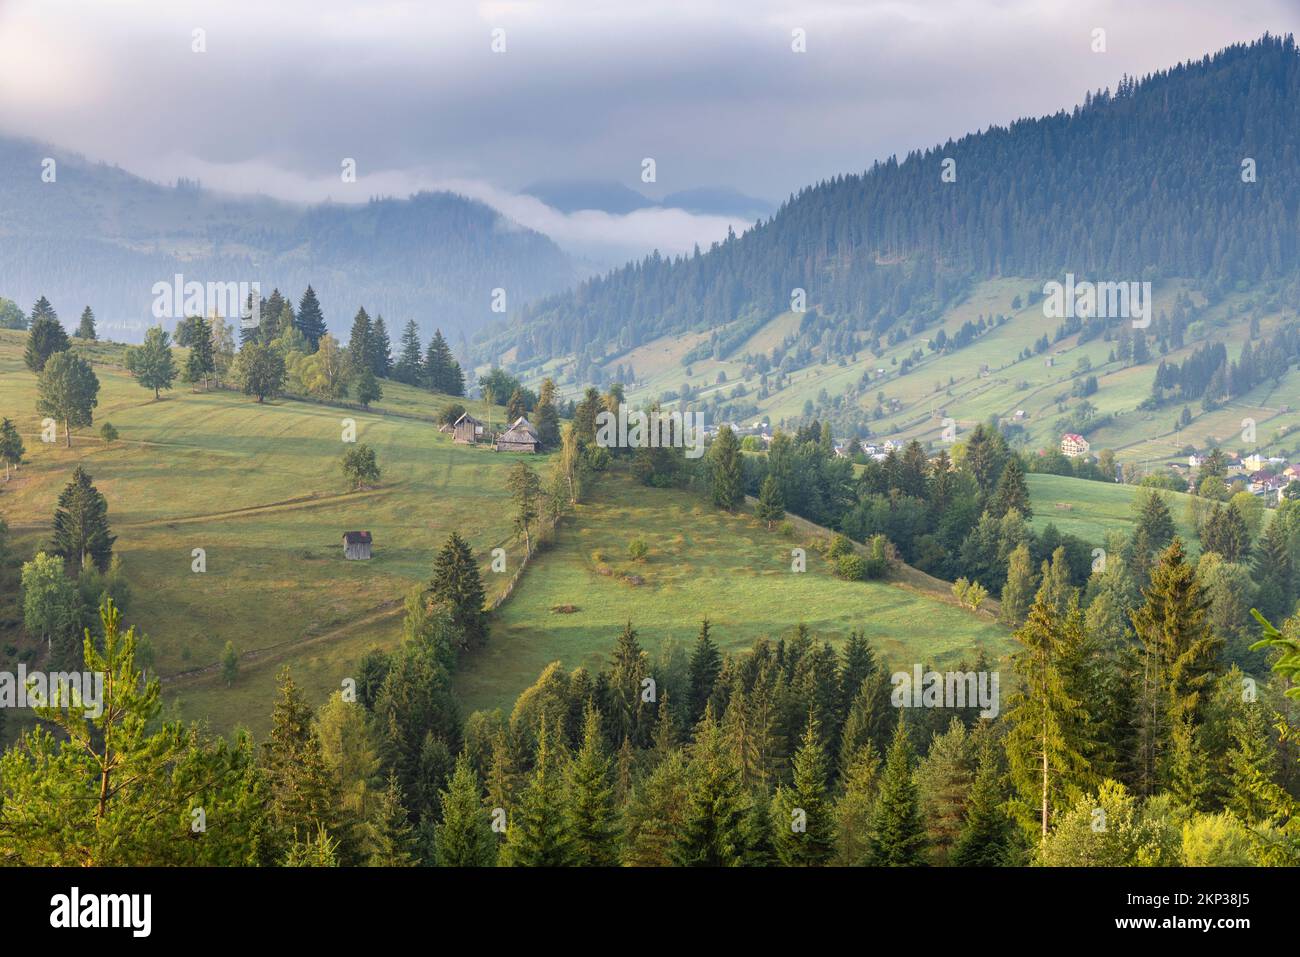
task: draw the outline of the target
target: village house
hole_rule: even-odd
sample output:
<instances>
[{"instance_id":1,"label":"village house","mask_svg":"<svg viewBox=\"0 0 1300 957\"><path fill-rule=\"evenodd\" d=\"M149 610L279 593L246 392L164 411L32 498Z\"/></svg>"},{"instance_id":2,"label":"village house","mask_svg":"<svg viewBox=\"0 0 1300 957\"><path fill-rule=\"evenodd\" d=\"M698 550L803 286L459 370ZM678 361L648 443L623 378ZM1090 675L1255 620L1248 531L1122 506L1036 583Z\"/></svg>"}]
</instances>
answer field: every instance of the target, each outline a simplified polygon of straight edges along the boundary
<instances>
[{"instance_id":1,"label":"village house","mask_svg":"<svg viewBox=\"0 0 1300 957\"><path fill-rule=\"evenodd\" d=\"M350 560L369 560L372 555L372 536L370 531L350 531L343 534L343 540L345 557Z\"/></svg>"},{"instance_id":2,"label":"village house","mask_svg":"<svg viewBox=\"0 0 1300 957\"><path fill-rule=\"evenodd\" d=\"M1060 448L1062 454L1072 458L1087 455L1090 450L1090 445L1084 437L1076 433L1065 433L1062 438Z\"/></svg>"},{"instance_id":3,"label":"village house","mask_svg":"<svg viewBox=\"0 0 1300 957\"><path fill-rule=\"evenodd\" d=\"M453 425L453 439L455 443L466 444L473 444L483 440L485 432L485 424L464 412Z\"/></svg>"},{"instance_id":4,"label":"village house","mask_svg":"<svg viewBox=\"0 0 1300 957\"><path fill-rule=\"evenodd\" d=\"M538 434L525 417L521 416L498 438L495 451L536 453L540 444L540 439Z\"/></svg>"}]
</instances>

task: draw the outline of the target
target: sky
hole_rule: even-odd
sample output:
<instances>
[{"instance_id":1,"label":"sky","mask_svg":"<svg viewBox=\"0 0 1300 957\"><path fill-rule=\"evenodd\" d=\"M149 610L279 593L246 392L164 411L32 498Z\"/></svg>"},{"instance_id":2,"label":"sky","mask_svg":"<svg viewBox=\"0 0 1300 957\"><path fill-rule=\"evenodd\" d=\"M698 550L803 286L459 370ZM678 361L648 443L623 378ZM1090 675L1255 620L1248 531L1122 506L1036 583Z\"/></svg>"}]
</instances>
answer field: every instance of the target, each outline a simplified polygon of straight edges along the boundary
<instances>
[{"instance_id":1,"label":"sky","mask_svg":"<svg viewBox=\"0 0 1300 957\"><path fill-rule=\"evenodd\" d=\"M681 251L725 236L728 219L657 208L620 216L593 212L561 213L520 192L542 180L614 180L656 198L679 190L723 185L777 204L803 185L996 124L1070 107L1091 91L1269 32L1291 33L1300 21L1300 0L1103 0L818 0L802 3L773 0L556 0L471 3L460 0L120 0L0 0L0 131L47 141L164 183L186 175L214 188L301 200L363 201L369 197L445 187L481 199L572 249L635 248ZM357 182L341 182L343 159L356 160ZM641 179L646 158L655 161L655 182Z\"/></svg>"}]
</instances>

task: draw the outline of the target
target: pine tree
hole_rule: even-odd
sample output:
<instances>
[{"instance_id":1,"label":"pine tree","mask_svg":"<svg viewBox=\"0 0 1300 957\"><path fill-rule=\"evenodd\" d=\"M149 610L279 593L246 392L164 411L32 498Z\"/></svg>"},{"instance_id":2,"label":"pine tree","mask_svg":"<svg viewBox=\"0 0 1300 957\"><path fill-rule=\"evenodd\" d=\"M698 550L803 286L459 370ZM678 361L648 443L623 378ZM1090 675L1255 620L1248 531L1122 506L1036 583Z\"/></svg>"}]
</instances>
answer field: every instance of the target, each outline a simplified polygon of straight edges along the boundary
<instances>
[{"instance_id":1,"label":"pine tree","mask_svg":"<svg viewBox=\"0 0 1300 957\"><path fill-rule=\"evenodd\" d=\"M534 424L543 448L550 450L556 448L560 443L560 433L559 416L555 404L555 382L548 376L543 381L540 388L538 401L534 414Z\"/></svg>"},{"instance_id":2,"label":"pine tree","mask_svg":"<svg viewBox=\"0 0 1300 957\"><path fill-rule=\"evenodd\" d=\"M740 866L744 861L747 849L745 824L750 802L742 787L740 771L724 742L722 733L709 706L697 729L688 769L688 793L682 821L671 852L673 863L679 866Z\"/></svg>"},{"instance_id":3,"label":"pine tree","mask_svg":"<svg viewBox=\"0 0 1300 957\"><path fill-rule=\"evenodd\" d=\"M693 727L703 717L705 709L711 696L722 665L721 655L711 638L709 621L706 617L702 622L689 665L689 685L688 716L689 722Z\"/></svg>"},{"instance_id":4,"label":"pine tree","mask_svg":"<svg viewBox=\"0 0 1300 957\"><path fill-rule=\"evenodd\" d=\"M712 500L715 505L724 510L733 511L744 501L744 494L739 445L734 433L729 426L724 425L718 431L709 450Z\"/></svg>"},{"instance_id":5,"label":"pine tree","mask_svg":"<svg viewBox=\"0 0 1300 957\"><path fill-rule=\"evenodd\" d=\"M1215 505L1206 522L1202 534L1202 546L1204 551L1217 553L1229 562L1243 561L1248 555L1250 544L1249 528L1235 502L1231 502L1226 506Z\"/></svg>"},{"instance_id":6,"label":"pine tree","mask_svg":"<svg viewBox=\"0 0 1300 957\"><path fill-rule=\"evenodd\" d=\"M69 483L60 494L54 515L52 551L64 559L73 578L78 577L84 568L92 565L101 572L107 572L110 563L115 536L111 536L107 515L107 504L105 498L94 486L90 477L81 466L77 466Z\"/></svg>"},{"instance_id":7,"label":"pine tree","mask_svg":"<svg viewBox=\"0 0 1300 957\"><path fill-rule=\"evenodd\" d=\"M81 315L76 337L85 340L96 340L97 338L94 314L90 306L86 306Z\"/></svg>"},{"instance_id":8,"label":"pine tree","mask_svg":"<svg viewBox=\"0 0 1300 957\"><path fill-rule=\"evenodd\" d=\"M460 632L464 647L473 647L481 644L486 638L487 621L483 606L485 597L479 570L469 546L456 532L452 532L436 559L434 575L430 585L431 596L434 601L445 603L450 611L453 622Z\"/></svg>"},{"instance_id":9,"label":"pine tree","mask_svg":"<svg viewBox=\"0 0 1300 957\"><path fill-rule=\"evenodd\" d=\"M189 354L186 365L186 381L195 384L202 383L206 389L207 379L215 373L215 363L211 327L201 316L195 316L190 320L192 325L192 335Z\"/></svg>"},{"instance_id":10,"label":"pine tree","mask_svg":"<svg viewBox=\"0 0 1300 957\"><path fill-rule=\"evenodd\" d=\"M667 867L673 863L672 851L680 833L687 802L688 772L680 751L674 750L654 767L646 778L637 784L628 798L625 814L625 835L622 846L622 862L629 866Z\"/></svg>"},{"instance_id":11,"label":"pine tree","mask_svg":"<svg viewBox=\"0 0 1300 957\"><path fill-rule=\"evenodd\" d=\"M507 866L524 867L546 867L571 866L577 862L577 851L566 808L567 800L561 768L557 731L548 731L544 714L540 727L533 771L510 818L505 844L502 850L503 861Z\"/></svg>"},{"instance_id":12,"label":"pine tree","mask_svg":"<svg viewBox=\"0 0 1300 957\"><path fill-rule=\"evenodd\" d=\"M919 866L924 864L925 833L920 814L917 786L913 777L913 752L901 714L886 760L871 818L868 859L873 866Z\"/></svg>"},{"instance_id":13,"label":"pine tree","mask_svg":"<svg viewBox=\"0 0 1300 957\"><path fill-rule=\"evenodd\" d=\"M51 356L58 352L69 350L71 343L54 310L46 298L42 295L33 307L24 355L25 364L33 373L40 373Z\"/></svg>"},{"instance_id":14,"label":"pine tree","mask_svg":"<svg viewBox=\"0 0 1300 957\"><path fill-rule=\"evenodd\" d=\"M1175 537L1176 529L1167 504L1157 490L1151 488L1137 503L1138 515L1133 541L1137 542L1139 534L1144 533L1147 552L1163 550Z\"/></svg>"},{"instance_id":15,"label":"pine tree","mask_svg":"<svg viewBox=\"0 0 1300 957\"><path fill-rule=\"evenodd\" d=\"M620 832L615 796L612 761L605 751L599 712L589 703L584 716L582 744L566 769L568 831L572 836L576 862L585 866L613 866L618 863Z\"/></svg>"},{"instance_id":16,"label":"pine tree","mask_svg":"<svg viewBox=\"0 0 1300 957\"><path fill-rule=\"evenodd\" d=\"M791 762L792 783L790 787L778 787L772 814L773 825L772 840L777 858L783 866L816 866L828 863L834 854L836 823L833 808L827 796L828 780L828 764L821 740L819 724L814 714L810 711L801 743Z\"/></svg>"},{"instance_id":17,"label":"pine tree","mask_svg":"<svg viewBox=\"0 0 1300 957\"><path fill-rule=\"evenodd\" d=\"M294 322L296 327L307 342L312 353L318 349L320 339L327 333L327 327L317 295L309 284L301 299Z\"/></svg>"},{"instance_id":18,"label":"pine tree","mask_svg":"<svg viewBox=\"0 0 1300 957\"><path fill-rule=\"evenodd\" d=\"M399 355L393 370L393 377L399 382L410 385L420 385L426 380L418 329L414 320L409 320L405 325L400 342Z\"/></svg>"},{"instance_id":19,"label":"pine tree","mask_svg":"<svg viewBox=\"0 0 1300 957\"><path fill-rule=\"evenodd\" d=\"M490 817L480 801L478 783L467 755L462 752L458 758L447 788L440 792L441 821L436 831L436 863L441 867L485 867L494 865L497 855L497 841L491 830Z\"/></svg>"},{"instance_id":20,"label":"pine tree","mask_svg":"<svg viewBox=\"0 0 1300 957\"><path fill-rule=\"evenodd\" d=\"M1019 456L1011 454L1003 470L992 499L990 510L995 517L1000 518L1010 511L1015 509L1027 521L1032 519L1032 510L1029 492Z\"/></svg>"}]
</instances>

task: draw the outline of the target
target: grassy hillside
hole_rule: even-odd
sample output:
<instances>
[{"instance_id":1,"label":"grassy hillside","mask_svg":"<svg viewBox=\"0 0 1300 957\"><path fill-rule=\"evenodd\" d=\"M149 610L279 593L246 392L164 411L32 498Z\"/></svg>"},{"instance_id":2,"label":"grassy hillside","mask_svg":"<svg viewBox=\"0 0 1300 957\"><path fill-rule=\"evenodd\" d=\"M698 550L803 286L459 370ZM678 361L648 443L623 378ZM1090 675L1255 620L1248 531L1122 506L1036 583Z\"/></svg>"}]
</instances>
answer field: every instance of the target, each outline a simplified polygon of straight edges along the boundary
<instances>
[{"instance_id":1,"label":"grassy hillside","mask_svg":"<svg viewBox=\"0 0 1300 957\"><path fill-rule=\"evenodd\" d=\"M207 717L220 729L241 721L257 727L269 716L271 681L279 662L316 663L307 688L320 698L350 673L345 669L370 642L395 640L401 599L409 588L428 579L436 551L453 528L465 535L481 560L490 596L504 586L504 577L488 573L489 551L499 545L517 557L503 477L514 457L454 445L430 420L449 399L385 381L386 397L372 413L284 399L262 405L234 392L195 393L181 385L158 401L120 369L121 348L105 344L87 348L102 386L95 424L111 421L122 437L110 446L88 432L74 435L74 448L40 443L34 377L21 362L23 333L0 332L0 414L16 420L28 449L28 463L0 493L0 514L9 522L18 553L25 559L48 542L55 499L77 464L83 464L108 502L110 519L133 593L126 618L152 637L158 671L167 677L208 667L208 673L164 685L167 698L180 693L185 716ZM340 471L343 418L355 419L358 441L374 446L383 475L377 489L349 492ZM348 562L342 555L341 534L354 529L370 529L376 541L371 562ZM220 686L214 667L228 639L245 658L233 689ZM193 549L206 550L206 574L191 571ZM23 645L11 626L0 642ZM467 403L482 416L481 403Z\"/></svg>"},{"instance_id":2,"label":"grassy hillside","mask_svg":"<svg viewBox=\"0 0 1300 957\"><path fill-rule=\"evenodd\" d=\"M757 636L778 637L801 622L837 643L855 628L863 630L888 662L906 667L916 662L952 663L982 647L995 657L1009 649L1008 632L985 615L970 613L953 603L946 587L916 574L903 583L845 582L832 577L827 562L809 548L806 573L791 572L791 549L809 541L803 530L788 539L749 516L723 514L700 498L636 485L623 476L609 476L559 533L556 544L531 564L519 587L494 621L488 646L467 661L457 682L466 708L509 708L518 693L533 682L545 664L558 659L568 668L585 665L594 669L606 663L616 637L629 619L652 657L670 640L690 646L704 614L712 621L714 639L727 651L745 650ZM628 558L629 541L642 538L650 551L643 562Z\"/></svg>"},{"instance_id":3,"label":"grassy hillside","mask_svg":"<svg viewBox=\"0 0 1300 957\"><path fill-rule=\"evenodd\" d=\"M1262 337L1294 313L1267 307L1265 289L1234 292L1211 306L1193 294L1199 312L1189 328L1184 347L1159 356L1153 339L1151 361L1133 367L1109 360L1115 342L1096 339L1080 345L1075 335L1051 344L1047 352L1022 359L1019 355L1045 334L1051 339L1061 321L1044 317L1042 304L1026 305L1028 292L1042 289L1043 280L1009 277L980 282L943 314L939 322L874 354L863 348L853 360L823 361L815 347L811 363L789 371L784 386L760 398L760 379L745 360L797 339L800 318L791 313L776 314L729 357L684 363L684 356L703 336L664 337L625 353L610 352L603 367L612 376L620 365L634 369L635 382L628 391L630 402L644 402L691 386L693 407L717 397L757 408L742 419L763 419L792 426L802 420L810 402L818 418L866 420L876 438L918 439L938 446L945 416L955 419L960 435L990 417L1010 418L1021 409L1024 446L1032 449L1059 444L1061 419L1084 401L1069 394L1080 375L1096 375L1098 390L1087 398L1104 424L1085 431L1094 449L1114 448L1118 459L1155 469L1186 458L1181 449L1221 444L1230 450L1300 456L1300 444L1291 433L1300 429L1300 370L1291 370L1279 384L1270 382L1210 413L1191 402L1192 423L1178 429L1179 403L1148 412L1137 407L1149 394L1159 360L1181 361L1206 341L1223 342L1234 361L1250 335L1250 317L1258 318ZM955 352L931 353L928 342L942 329L950 339L964 323L1001 314L1009 319ZM1178 294L1190 290L1185 281L1165 281L1153 287L1153 314L1171 313ZM573 362L554 358L525 377L532 382L544 374L555 375L569 394L586 383L565 382ZM1256 422L1257 442L1241 440L1243 418ZM900 374L901 362L919 349L923 357L905 374ZM734 399L738 385L745 395Z\"/></svg>"},{"instance_id":4,"label":"grassy hillside","mask_svg":"<svg viewBox=\"0 0 1300 957\"><path fill-rule=\"evenodd\" d=\"M1117 529L1129 534L1135 525L1135 502L1147 491L1136 486L1090 481L1047 474L1030 474L1026 476L1034 512L1031 526L1039 532L1048 524L1054 524L1058 530L1099 546L1104 543L1106 533ZM1199 544L1187 511L1187 503L1193 498L1186 493L1162 492L1178 531L1193 553L1199 549Z\"/></svg>"}]
</instances>

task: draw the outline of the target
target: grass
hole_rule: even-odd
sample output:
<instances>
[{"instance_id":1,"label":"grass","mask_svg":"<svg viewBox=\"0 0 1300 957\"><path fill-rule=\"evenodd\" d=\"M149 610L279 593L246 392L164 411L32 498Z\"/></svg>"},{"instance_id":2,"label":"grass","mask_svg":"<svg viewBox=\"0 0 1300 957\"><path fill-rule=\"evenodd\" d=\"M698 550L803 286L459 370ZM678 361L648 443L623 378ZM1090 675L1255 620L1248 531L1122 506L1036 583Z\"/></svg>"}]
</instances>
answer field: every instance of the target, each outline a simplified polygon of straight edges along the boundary
<instances>
[{"instance_id":1,"label":"grass","mask_svg":"<svg viewBox=\"0 0 1300 957\"><path fill-rule=\"evenodd\" d=\"M1103 545L1107 532L1117 529L1130 533L1136 524L1135 502L1146 495L1146 490L1136 486L1083 480L1069 477L1044 474L1028 474L1026 478L1034 514L1030 525L1039 533L1049 524L1054 524L1060 532L1070 534L1097 546ZM1194 553L1198 548L1198 542L1187 512L1187 503L1192 497L1186 494L1162 491L1179 534Z\"/></svg>"},{"instance_id":2,"label":"grass","mask_svg":"<svg viewBox=\"0 0 1300 957\"><path fill-rule=\"evenodd\" d=\"M530 565L519 588L494 620L488 646L464 662L457 684L466 709L508 708L547 664L558 659L567 667L603 668L620 631L629 620L652 656L669 641L690 645L705 614L710 618L714 640L726 651L743 651L759 636L779 637L801 622L837 644L853 629L862 629L888 662L910 667L913 662L953 663L982 647L995 657L1009 649L1008 632L987 617L957 607L943 585L930 591L911 585L877 582L846 582L834 578L822 557L809 547L806 573L791 572L791 548L808 544L802 532L790 540L747 515L729 515L693 495L642 487L621 475L606 477L558 534L556 542ZM632 561L627 545L639 537L649 546L645 561Z\"/></svg>"},{"instance_id":3,"label":"grass","mask_svg":"<svg viewBox=\"0 0 1300 957\"><path fill-rule=\"evenodd\" d=\"M159 674L171 676L215 665L227 640L245 657L239 680L228 690L214 673L164 687L165 698L180 694L182 713L225 730L240 722L259 730L270 715L274 670L288 662L315 694L336 687L368 644L395 642L400 618L390 611L410 588L429 579L436 552L452 529L462 532L481 561L489 597L504 587L506 576L488 573L491 548L506 547L512 571L523 547L515 541L503 478L514 457L455 445L430 421L451 399L385 381L385 399L370 413L287 399L260 404L232 391L195 392L180 384L158 402L121 369L121 348L103 344L87 347L102 386L93 429L73 436L73 448L40 442L34 377L21 362L24 333L0 332L0 415L14 419L25 439L28 461L0 494L0 512L11 527L16 553L26 560L48 542L55 500L77 464L84 466L108 501L110 519L132 591L125 618L151 637ZM374 447L383 474L378 488L349 491L340 470L344 418L355 419L358 441ZM366 563L345 561L340 542L344 530L369 529L375 537L374 558ZM112 421L121 438L108 446L94 434L104 421ZM0 641L25 647L15 620L0 629ZM192 572L194 549L206 552L206 573ZM482 403L464 403L481 415Z\"/></svg>"}]
</instances>

